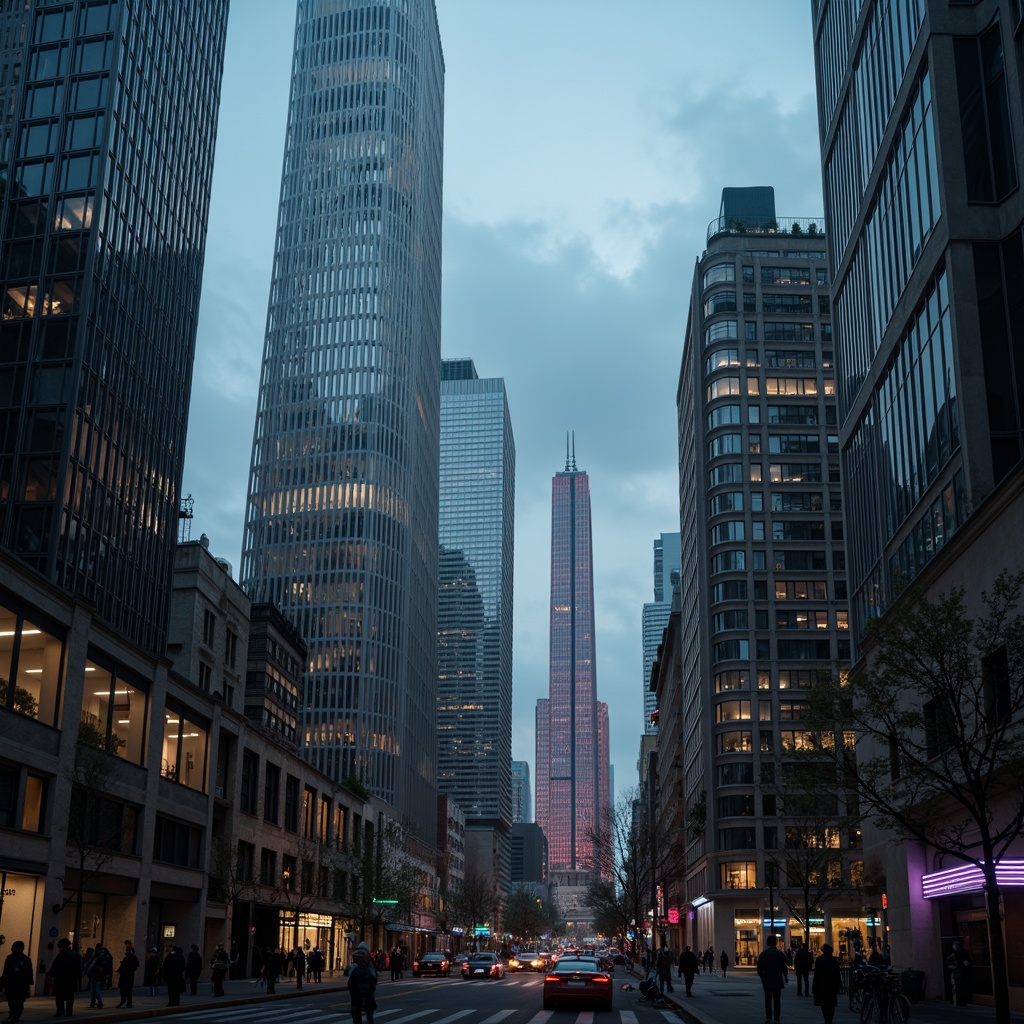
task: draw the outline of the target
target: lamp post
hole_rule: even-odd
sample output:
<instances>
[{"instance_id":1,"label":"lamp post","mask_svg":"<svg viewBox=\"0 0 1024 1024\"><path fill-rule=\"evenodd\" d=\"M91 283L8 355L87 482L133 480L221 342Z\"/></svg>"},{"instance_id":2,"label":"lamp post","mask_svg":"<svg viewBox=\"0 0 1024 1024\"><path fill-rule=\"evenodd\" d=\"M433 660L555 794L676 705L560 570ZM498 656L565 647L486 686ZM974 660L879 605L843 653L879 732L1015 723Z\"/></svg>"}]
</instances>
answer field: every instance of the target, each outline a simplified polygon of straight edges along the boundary
<instances>
[{"instance_id":1,"label":"lamp post","mask_svg":"<svg viewBox=\"0 0 1024 1024\"><path fill-rule=\"evenodd\" d=\"M775 875L775 867L774 863L770 861L766 863L766 878L769 896L768 921L769 919L768 931L765 937L766 941L769 934L774 934L774 897Z\"/></svg>"}]
</instances>

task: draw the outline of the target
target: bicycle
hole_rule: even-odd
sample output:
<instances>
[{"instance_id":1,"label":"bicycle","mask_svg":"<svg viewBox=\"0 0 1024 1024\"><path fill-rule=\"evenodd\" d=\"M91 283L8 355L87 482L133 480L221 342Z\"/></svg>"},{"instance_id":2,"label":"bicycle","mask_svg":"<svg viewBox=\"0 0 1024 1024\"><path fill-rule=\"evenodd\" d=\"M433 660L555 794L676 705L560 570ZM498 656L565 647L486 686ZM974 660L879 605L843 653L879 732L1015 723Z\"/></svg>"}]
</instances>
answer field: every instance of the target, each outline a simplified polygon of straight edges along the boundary
<instances>
[{"instance_id":1,"label":"bicycle","mask_svg":"<svg viewBox=\"0 0 1024 1024\"><path fill-rule=\"evenodd\" d=\"M850 970L847 994L849 1009L859 1016L863 1006L865 989L863 965L853 965Z\"/></svg>"},{"instance_id":2,"label":"bicycle","mask_svg":"<svg viewBox=\"0 0 1024 1024\"><path fill-rule=\"evenodd\" d=\"M861 1024L908 1024L910 1017L910 1001L903 993L899 976L892 971L891 967L871 968L866 965L862 969L862 984L863 1002L860 1015Z\"/></svg>"}]
</instances>

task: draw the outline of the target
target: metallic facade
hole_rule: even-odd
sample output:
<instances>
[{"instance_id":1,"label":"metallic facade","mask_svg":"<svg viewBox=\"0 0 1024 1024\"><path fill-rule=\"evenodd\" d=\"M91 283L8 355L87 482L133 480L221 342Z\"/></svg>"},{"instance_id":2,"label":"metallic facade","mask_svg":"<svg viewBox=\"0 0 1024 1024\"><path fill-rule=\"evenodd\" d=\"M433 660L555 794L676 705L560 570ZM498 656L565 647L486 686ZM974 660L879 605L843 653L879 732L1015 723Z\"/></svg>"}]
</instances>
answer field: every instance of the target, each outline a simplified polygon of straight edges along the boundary
<instances>
[{"instance_id":1,"label":"metallic facade","mask_svg":"<svg viewBox=\"0 0 1024 1024\"><path fill-rule=\"evenodd\" d=\"M0 15L0 119L0 278L3 344L0 356L0 545L61 588L93 602L102 621L149 651L163 651L177 523L228 8L228 0L184 0L171 4L126 0L92 4L67 2L5 4Z\"/></svg>"},{"instance_id":2,"label":"metallic facade","mask_svg":"<svg viewBox=\"0 0 1024 1024\"><path fill-rule=\"evenodd\" d=\"M596 700L596 659L593 591L593 566L589 477L576 468L574 457L567 460L565 471L554 475L552 491L551 578L549 659L550 663L549 697L537 702L536 817L549 843L549 865L552 872L591 872L595 863L594 839L607 828L610 808L607 708ZM578 877L564 885L578 886Z\"/></svg>"},{"instance_id":3,"label":"metallic facade","mask_svg":"<svg viewBox=\"0 0 1024 1024\"><path fill-rule=\"evenodd\" d=\"M253 445L241 578L253 600L272 602L295 624L309 645L301 731L307 757L330 776L359 778L430 837L435 833L437 532L439 436L440 296L444 66L433 0L299 0L278 226Z\"/></svg>"},{"instance_id":4,"label":"metallic facade","mask_svg":"<svg viewBox=\"0 0 1024 1024\"><path fill-rule=\"evenodd\" d=\"M529 762L513 760L511 764L512 798L512 807L513 823L524 823L533 821L533 804L530 767Z\"/></svg>"},{"instance_id":5,"label":"metallic facade","mask_svg":"<svg viewBox=\"0 0 1024 1024\"><path fill-rule=\"evenodd\" d=\"M492 826L502 838L503 860L507 859L509 830L513 819L511 767L515 448L504 383L501 378L479 379L471 359L442 361L441 386L437 727L437 788L453 797L465 814L467 827Z\"/></svg>"},{"instance_id":6,"label":"metallic facade","mask_svg":"<svg viewBox=\"0 0 1024 1024\"><path fill-rule=\"evenodd\" d=\"M673 577L677 580L681 569L680 558L680 534L660 534L653 543L654 601L644 604L642 611L643 676L642 685L644 712L644 733L653 733L657 731L657 720L654 714L657 707L656 695L651 688L651 671L669 619L672 605Z\"/></svg>"}]
</instances>

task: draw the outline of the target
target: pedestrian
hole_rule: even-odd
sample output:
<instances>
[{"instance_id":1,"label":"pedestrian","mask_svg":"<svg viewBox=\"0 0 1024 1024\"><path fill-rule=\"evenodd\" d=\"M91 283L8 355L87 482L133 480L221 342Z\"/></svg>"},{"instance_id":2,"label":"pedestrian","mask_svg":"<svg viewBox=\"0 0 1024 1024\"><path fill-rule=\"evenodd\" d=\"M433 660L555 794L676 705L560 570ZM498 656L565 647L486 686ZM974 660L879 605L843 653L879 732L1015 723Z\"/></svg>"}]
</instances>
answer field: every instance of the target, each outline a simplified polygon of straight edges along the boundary
<instances>
[{"instance_id":1,"label":"pedestrian","mask_svg":"<svg viewBox=\"0 0 1024 1024\"><path fill-rule=\"evenodd\" d=\"M25 1002L30 995L34 979L31 959L24 953L25 945L23 941L17 940L11 944L11 952L6 958L0 980L0 990L6 994L9 1010L8 1023L13 1024L21 1019Z\"/></svg>"},{"instance_id":2,"label":"pedestrian","mask_svg":"<svg viewBox=\"0 0 1024 1024\"><path fill-rule=\"evenodd\" d=\"M47 972L47 977L52 979L56 1008L55 1017L72 1016L75 994L81 981L82 971L82 959L79 953L72 948L70 940L65 937L57 941L58 951Z\"/></svg>"},{"instance_id":3,"label":"pedestrian","mask_svg":"<svg viewBox=\"0 0 1024 1024\"><path fill-rule=\"evenodd\" d=\"M729 965L729 958L727 952L723 949L720 956L720 965L723 977L724 978L726 977L727 969Z\"/></svg>"},{"instance_id":4,"label":"pedestrian","mask_svg":"<svg viewBox=\"0 0 1024 1024\"><path fill-rule=\"evenodd\" d=\"M324 953L316 946L311 952L307 962L307 967L311 980L315 983L320 984L325 963Z\"/></svg>"},{"instance_id":5,"label":"pedestrian","mask_svg":"<svg viewBox=\"0 0 1024 1024\"><path fill-rule=\"evenodd\" d=\"M180 997L185 988L185 982L186 960L180 948L175 946L171 946L163 961L162 968L164 980L167 988L168 998L167 1006L180 1006Z\"/></svg>"},{"instance_id":6,"label":"pedestrian","mask_svg":"<svg viewBox=\"0 0 1024 1024\"><path fill-rule=\"evenodd\" d=\"M218 943L213 957L210 964L213 995L216 997L225 995L224 981L228 973L231 963L227 952L222 944Z\"/></svg>"},{"instance_id":7,"label":"pedestrian","mask_svg":"<svg viewBox=\"0 0 1024 1024\"><path fill-rule=\"evenodd\" d=\"M186 967L185 972L189 989L190 995L197 995L198 987L198 981L202 971L202 958L197 944L191 944L189 953L186 958Z\"/></svg>"},{"instance_id":8,"label":"pedestrian","mask_svg":"<svg viewBox=\"0 0 1024 1024\"><path fill-rule=\"evenodd\" d=\"M118 977L118 987L120 999L118 1008L126 1007L131 1008L133 1004L133 990L136 973L139 967L139 961L133 947L129 945L125 947L124 955L116 970Z\"/></svg>"},{"instance_id":9,"label":"pedestrian","mask_svg":"<svg viewBox=\"0 0 1024 1024\"><path fill-rule=\"evenodd\" d=\"M692 997L692 986L695 974L699 971L700 965L698 959L691 949L689 945L686 945L679 958L679 972L684 979L686 995Z\"/></svg>"},{"instance_id":10,"label":"pedestrian","mask_svg":"<svg viewBox=\"0 0 1024 1024\"><path fill-rule=\"evenodd\" d=\"M666 989L670 992L675 992L672 983L672 968L675 958L670 948L666 945L659 951L655 965L660 994L664 996Z\"/></svg>"},{"instance_id":11,"label":"pedestrian","mask_svg":"<svg viewBox=\"0 0 1024 1024\"><path fill-rule=\"evenodd\" d=\"M374 1024L373 1014L377 1007L375 992L377 984L377 973L370 961L370 952L365 942L360 942L353 951L355 965L350 972L347 983L351 1001L351 1012L353 1024L362 1024L364 1012L366 1017L366 1024Z\"/></svg>"},{"instance_id":12,"label":"pedestrian","mask_svg":"<svg viewBox=\"0 0 1024 1024\"><path fill-rule=\"evenodd\" d=\"M151 947L147 952L144 964L144 983L148 988L150 996L156 996L160 970L160 962L157 947Z\"/></svg>"},{"instance_id":13,"label":"pedestrian","mask_svg":"<svg viewBox=\"0 0 1024 1024\"><path fill-rule=\"evenodd\" d=\"M296 984L297 991L302 989L306 970L306 957L302 948L297 946L293 951L291 955L291 959L295 968Z\"/></svg>"},{"instance_id":14,"label":"pedestrian","mask_svg":"<svg viewBox=\"0 0 1024 1024\"><path fill-rule=\"evenodd\" d=\"M100 943L91 953L87 952L84 967L85 974L89 980L90 1002L90 1008L103 1008L103 993L113 973L113 963L111 953Z\"/></svg>"},{"instance_id":15,"label":"pedestrian","mask_svg":"<svg viewBox=\"0 0 1024 1024\"><path fill-rule=\"evenodd\" d=\"M713 946L709 946L704 955L704 965L707 973L713 973L714 965L714 953Z\"/></svg>"},{"instance_id":16,"label":"pedestrian","mask_svg":"<svg viewBox=\"0 0 1024 1024\"><path fill-rule=\"evenodd\" d=\"M814 965L814 958L810 951L805 945L801 945L794 955L793 960L793 967L797 982L797 996L810 995L810 973Z\"/></svg>"},{"instance_id":17,"label":"pedestrian","mask_svg":"<svg viewBox=\"0 0 1024 1024\"><path fill-rule=\"evenodd\" d=\"M970 954L964 947L962 942L958 939L953 941L951 951L947 956L945 962L950 974L951 988L954 1005L963 1006L971 1002L971 980L972 966Z\"/></svg>"},{"instance_id":18,"label":"pedestrian","mask_svg":"<svg viewBox=\"0 0 1024 1024\"><path fill-rule=\"evenodd\" d=\"M788 966L786 958L782 951L777 948L777 935L768 935L766 948L760 953L757 962L757 973L761 980L764 992L765 1020L767 1024L779 1024L781 1012L781 990L788 982Z\"/></svg>"},{"instance_id":19,"label":"pedestrian","mask_svg":"<svg viewBox=\"0 0 1024 1024\"><path fill-rule=\"evenodd\" d=\"M267 987L267 995L276 994L276 982L284 970L284 962L280 946L269 953L264 963L263 971Z\"/></svg>"},{"instance_id":20,"label":"pedestrian","mask_svg":"<svg viewBox=\"0 0 1024 1024\"><path fill-rule=\"evenodd\" d=\"M841 974L838 962L833 955L833 947L826 943L821 948L821 953L815 961L812 991L814 1005L821 1008L824 1024L832 1024L841 988Z\"/></svg>"}]
</instances>

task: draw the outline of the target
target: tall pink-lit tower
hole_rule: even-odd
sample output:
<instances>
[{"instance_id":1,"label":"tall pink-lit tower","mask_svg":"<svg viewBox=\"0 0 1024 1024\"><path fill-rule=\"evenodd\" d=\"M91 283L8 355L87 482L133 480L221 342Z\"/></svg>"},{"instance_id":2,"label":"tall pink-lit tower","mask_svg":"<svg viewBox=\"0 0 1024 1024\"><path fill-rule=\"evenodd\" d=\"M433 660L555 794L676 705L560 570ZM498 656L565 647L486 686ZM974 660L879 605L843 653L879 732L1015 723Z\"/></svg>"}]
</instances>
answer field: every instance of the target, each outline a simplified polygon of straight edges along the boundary
<instances>
[{"instance_id":1,"label":"tall pink-lit tower","mask_svg":"<svg viewBox=\"0 0 1024 1024\"><path fill-rule=\"evenodd\" d=\"M548 839L549 867L555 881L567 890L585 886L594 867L594 836L607 827L609 807L608 707L596 700L596 673L591 512L588 475L576 468L574 452L567 451L566 469L553 477L552 510L550 624L550 696L537 702L536 727L536 818Z\"/></svg>"}]
</instances>

